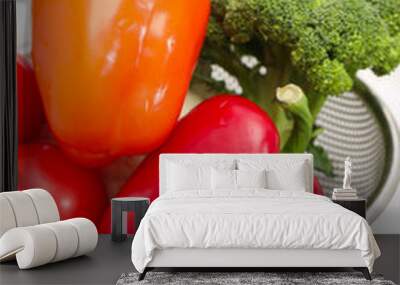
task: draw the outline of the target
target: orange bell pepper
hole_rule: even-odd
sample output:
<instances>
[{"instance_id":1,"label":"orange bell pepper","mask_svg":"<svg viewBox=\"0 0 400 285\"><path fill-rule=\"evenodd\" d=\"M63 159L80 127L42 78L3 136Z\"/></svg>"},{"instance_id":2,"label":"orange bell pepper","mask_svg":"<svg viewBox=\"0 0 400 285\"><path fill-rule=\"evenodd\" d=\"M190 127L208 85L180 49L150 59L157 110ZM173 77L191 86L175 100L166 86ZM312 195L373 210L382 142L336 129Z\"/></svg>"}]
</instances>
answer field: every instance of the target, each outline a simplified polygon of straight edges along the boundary
<instances>
[{"instance_id":1,"label":"orange bell pepper","mask_svg":"<svg viewBox=\"0 0 400 285\"><path fill-rule=\"evenodd\" d=\"M33 5L33 62L48 121L51 129L64 151L79 163L88 166L97 166L103 164L120 155L146 153L158 148L175 126L205 35L210 7L209 0L145 0L34 0Z\"/></svg>"}]
</instances>

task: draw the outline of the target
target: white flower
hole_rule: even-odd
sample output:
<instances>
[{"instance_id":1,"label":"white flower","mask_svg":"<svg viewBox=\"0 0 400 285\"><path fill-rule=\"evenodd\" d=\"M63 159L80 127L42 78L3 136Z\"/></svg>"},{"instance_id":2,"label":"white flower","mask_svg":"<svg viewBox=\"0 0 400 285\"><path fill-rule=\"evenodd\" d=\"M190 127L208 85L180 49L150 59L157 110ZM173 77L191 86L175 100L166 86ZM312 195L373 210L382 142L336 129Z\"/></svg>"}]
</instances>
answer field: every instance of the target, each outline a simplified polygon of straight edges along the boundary
<instances>
[{"instance_id":1,"label":"white flower","mask_svg":"<svg viewBox=\"0 0 400 285\"><path fill-rule=\"evenodd\" d=\"M259 74L262 75L266 75L267 71L267 68L265 66L261 66L259 69Z\"/></svg>"},{"instance_id":2,"label":"white flower","mask_svg":"<svg viewBox=\"0 0 400 285\"><path fill-rule=\"evenodd\" d=\"M231 91L237 94L241 94L243 91L241 86L236 77L233 76L220 66L216 64L212 64L211 67L211 77L216 81L221 81L225 83L225 88L229 91Z\"/></svg>"},{"instance_id":3,"label":"white flower","mask_svg":"<svg viewBox=\"0 0 400 285\"><path fill-rule=\"evenodd\" d=\"M250 69L254 68L259 62L257 58L251 55L243 55L241 58L241 63Z\"/></svg>"}]
</instances>

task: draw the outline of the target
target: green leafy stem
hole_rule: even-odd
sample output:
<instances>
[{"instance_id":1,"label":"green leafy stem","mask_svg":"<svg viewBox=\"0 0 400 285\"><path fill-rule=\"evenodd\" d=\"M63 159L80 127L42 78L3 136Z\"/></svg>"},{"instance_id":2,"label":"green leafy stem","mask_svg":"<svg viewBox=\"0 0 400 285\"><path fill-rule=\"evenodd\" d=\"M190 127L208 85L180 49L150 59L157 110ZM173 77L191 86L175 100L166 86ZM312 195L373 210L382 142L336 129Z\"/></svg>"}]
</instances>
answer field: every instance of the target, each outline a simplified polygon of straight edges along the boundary
<instances>
[{"instance_id":1,"label":"green leafy stem","mask_svg":"<svg viewBox=\"0 0 400 285\"><path fill-rule=\"evenodd\" d=\"M281 152L290 153L302 153L306 151L312 153L314 156L316 168L328 175L332 175L332 165L326 153L322 147L314 145L316 135L324 131L315 125L316 118L327 97L302 93L298 100L292 101L282 100L277 99L277 89L291 83L296 83L305 89L301 77L295 74L289 59L288 52L283 46L269 46L262 53L258 55L259 64L250 69L241 63L240 58L241 54L245 54L246 50L238 50L238 48L212 49L206 49L195 73L193 82L195 83L196 79L203 84L205 83L214 90L223 92L227 91L218 82L211 80L209 67L211 62L217 64L223 68L229 73L234 75L238 80L243 90L242 96L246 97L257 104L271 116L279 132L281 140ZM266 67L267 73L263 75L259 73L259 68L262 66ZM208 78L206 82L203 78Z\"/></svg>"}]
</instances>

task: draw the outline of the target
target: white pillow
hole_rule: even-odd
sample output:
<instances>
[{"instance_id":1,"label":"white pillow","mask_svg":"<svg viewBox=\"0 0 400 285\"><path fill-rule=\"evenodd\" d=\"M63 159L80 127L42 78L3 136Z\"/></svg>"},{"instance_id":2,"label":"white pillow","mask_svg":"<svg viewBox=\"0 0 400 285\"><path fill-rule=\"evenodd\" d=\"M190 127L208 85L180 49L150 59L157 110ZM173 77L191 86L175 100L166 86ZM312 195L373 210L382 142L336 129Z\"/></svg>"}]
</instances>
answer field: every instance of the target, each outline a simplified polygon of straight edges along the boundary
<instances>
[{"instance_id":1,"label":"white pillow","mask_svg":"<svg viewBox=\"0 0 400 285\"><path fill-rule=\"evenodd\" d=\"M244 159L240 159L238 162L238 170L259 170L266 169L267 173L267 188L274 190L303 191L310 188L309 181L307 174L307 165L304 160L299 161L289 159L284 161L267 161L260 159L254 159L250 160Z\"/></svg>"},{"instance_id":2,"label":"white pillow","mask_svg":"<svg viewBox=\"0 0 400 285\"><path fill-rule=\"evenodd\" d=\"M268 184L267 183L267 172L264 168L263 170L236 170L236 174L237 188L267 188Z\"/></svg>"},{"instance_id":3,"label":"white pillow","mask_svg":"<svg viewBox=\"0 0 400 285\"><path fill-rule=\"evenodd\" d=\"M306 185L307 185L306 181L305 170L303 165L299 165L298 167L292 168L289 170L282 171L278 170L268 170L267 173L268 189L276 190L299 191L306 192Z\"/></svg>"},{"instance_id":4,"label":"white pillow","mask_svg":"<svg viewBox=\"0 0 400 285\"><path fill-rule=\"evenodd\" d=\"M236 170L226 169L218 169L212 168L211 174L212 188L214 190L222 189L229 190L235 190L236 188Z\"/></svg>"},{"instance_id":5,"label":"white pillow","mask_svg":"<svg viewBox=\"0 0 400 285\"><path fill-rule=\"evenodd\" d=\"M198 189L211 189L211 167L200 167L189 165L183 165L169 162L167 167L167 187L168 191L181 191Z\"/></svg>"},{"instance_id":6,"label":"white pillow","mask_svg":"<svg viewBox=\"0 0 400 285\"><path fill-rule=\"evenodd\" d=\"M199 159L179 158L169 159L166 161L167 165L171 163L178 164L184 166L206 167L210 167L218 169L233 169L231 170L237 169L237 164L236 159L217 159L210 157L210 159ZM201 154L197 155L201 158Z\"/></svg>"}]
</instances>

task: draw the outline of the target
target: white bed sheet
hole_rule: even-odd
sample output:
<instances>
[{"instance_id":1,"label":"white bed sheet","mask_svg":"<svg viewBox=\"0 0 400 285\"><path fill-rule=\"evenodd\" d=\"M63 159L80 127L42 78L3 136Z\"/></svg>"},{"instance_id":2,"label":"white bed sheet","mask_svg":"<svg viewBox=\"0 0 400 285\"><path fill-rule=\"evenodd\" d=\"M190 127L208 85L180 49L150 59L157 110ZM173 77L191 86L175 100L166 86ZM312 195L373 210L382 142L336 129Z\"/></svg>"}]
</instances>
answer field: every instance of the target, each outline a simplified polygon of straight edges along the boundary
<instances>
[{"instance_id":1,"label":"white bed sheet","mask_svg":"<svg viewBox=\"0 0 400 285\"><path fill-rule=\"evenodd\" d=\"M243 248L304 249L358 249L371 273L374 261L379 256L380 252L367 221L358 215L334 203L326 197L298 191L283 191L259 189L242 189L238 191L220 191L216 192L200 191L189 191L173 192L162 195L152 203L141 223L134 238L132 245L132 261L136 269L141 273L152 259L155 249L178 248Z\"/></svg>"}]
</instances>

